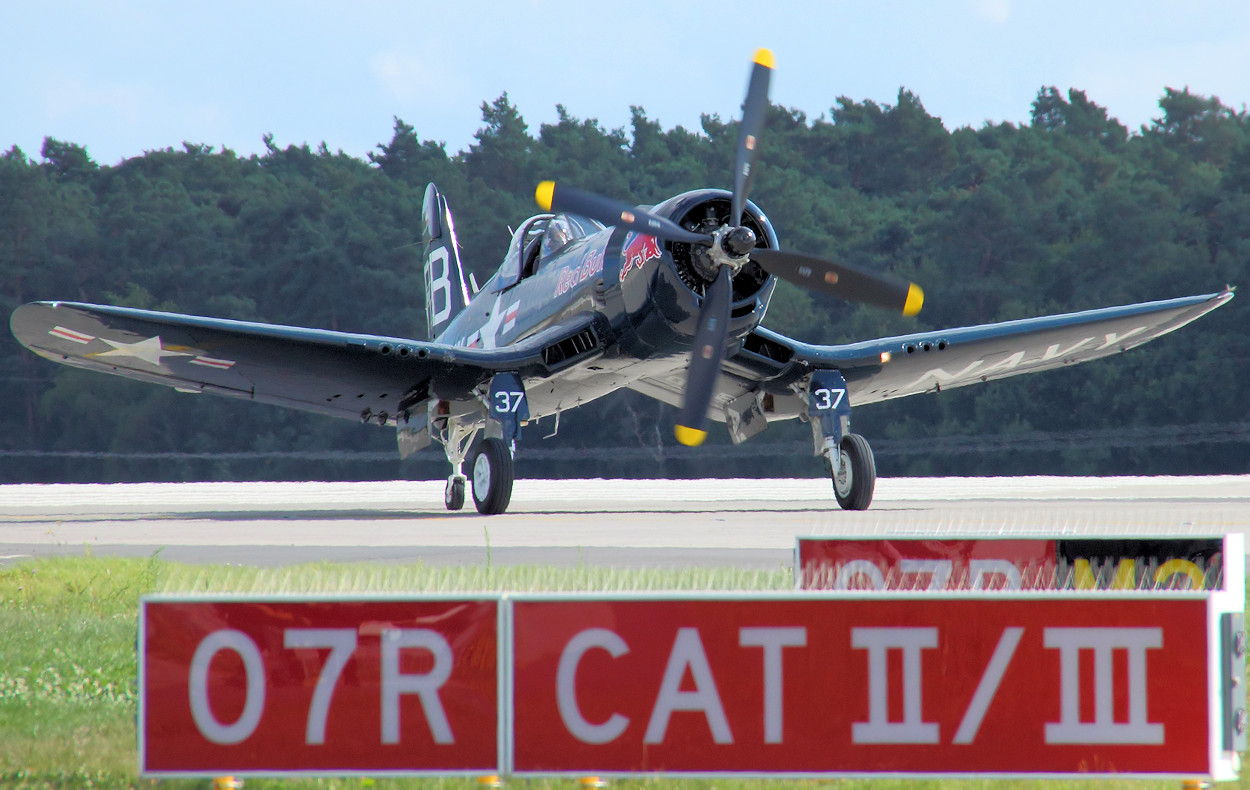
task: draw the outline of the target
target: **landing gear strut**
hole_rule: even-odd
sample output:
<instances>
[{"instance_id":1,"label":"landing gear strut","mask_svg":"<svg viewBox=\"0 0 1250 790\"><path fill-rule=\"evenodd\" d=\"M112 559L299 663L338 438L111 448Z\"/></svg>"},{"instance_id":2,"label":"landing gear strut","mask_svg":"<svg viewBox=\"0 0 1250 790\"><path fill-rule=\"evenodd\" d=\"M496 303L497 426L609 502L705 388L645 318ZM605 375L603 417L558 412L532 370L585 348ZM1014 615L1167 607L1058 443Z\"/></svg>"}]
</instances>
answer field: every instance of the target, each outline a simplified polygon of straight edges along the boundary
<instances>
[{"instance_id":1,"label":"landing gear strut","mask_svg":"<svg viewBox=\"0 0 1250 790\"><path fill-rule=\"evenodd\" d=\"M528 403L523 384L515 372L501 372L495 374L491 381L486 401L488 412L487 429L488 437L481 442L475 454L472 467L473 497L476 508L484 516L504 513L510 502L514 479L513 456L522 421L529 419Z\"/></svg>"},{"instance_id":2,"label":"landing gear strut","mask_svg":"<svg viewBox=\"0 0 1250 790\"><path fill-rule=\"evenodd\" d=\"M850 433L850 417L851 409L845 380L838 371L821 370L813 372L808 387L808 418L812 427L816 454L824 457L832 479L835 497L841 508L848 510L867 510L872 501L876 479L875 459L867 440L858 434Z\"/></svg>"},{"instance_id":3,"label":"landing gear strut","mask_svg":"<svg viewBox=\"0 0 1250 790\"><path fill-rule=\"evenodd\" d=\"M495 374L484 397L480 391L476 401L457 401L458 407L454 406L438 415L431 411L430 423L431 433L442 445L452 469L445 491L445 505L449 511L463 509L468 479L463 472L469 447L478 433L484 429L487 435L477 446L470 465L473 501L478 512L486 516L504 513L510 502L514 479L513 456L522 421L529 419L528 405L522 382L516 373L503 372ZM481 410L483 404L487 408L484 416Z\"/></svg>"},{"instance_id":4,"label":"landing gear strut","mask_svg":"<svg viewBox=\"0 0 1250 790\"><path fill-rule=\"evenodd\" d=\"M478 427L448 420L445 433L440 439L449 462L452 466L452 474L448 477L445 492L445 506L450 511L457 511L463 508L465 500L466 477L463 473L463 463L469 446L478 431Z\"/></svg>"}]
</instances>

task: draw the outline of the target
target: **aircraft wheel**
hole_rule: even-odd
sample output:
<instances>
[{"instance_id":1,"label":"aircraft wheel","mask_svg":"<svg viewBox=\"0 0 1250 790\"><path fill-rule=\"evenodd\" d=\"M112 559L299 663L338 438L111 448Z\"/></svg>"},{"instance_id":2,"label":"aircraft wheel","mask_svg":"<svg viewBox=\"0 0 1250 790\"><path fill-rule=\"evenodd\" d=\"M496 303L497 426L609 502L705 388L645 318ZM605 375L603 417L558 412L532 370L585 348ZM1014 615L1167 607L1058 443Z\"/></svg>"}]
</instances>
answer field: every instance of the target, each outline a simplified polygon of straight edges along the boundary
<instances>
[{"instance_id":1,"label":"aircraft wheel","mask_svg":"<svg viewBox=\"0 0 1250 790\"><path fill-rule=\"evenodd\" d=\"M465 500L465 486L466 478L461 475L453 475L448 479L445 491L445 505L448 511L457 511L463 508Z\"/></svg>"},{"instance_id":2,"label":"aircraft wheel","mask_svg":"<svg viewBox=\"0 0 1250 790\"><path fill-rule=\"evenodd\" d=\"M501 439L489 438L482 441L477 450L472 465L472 489L474 502L477 509L483 515L501 514L507 510L513 488L514 474L513 460L507 445Z\"/></svg>"},{"instance_id":3,"label":"aircraft wheel","mask_svg":"<svg viewBox=\"0 0 1250 790\"><path fill-rule=\"evenodd\" d=\"M832 475L832 480L835 496L841 508L848 510L867 510L872 500L876 478L875 460L867 439L857 434L848 434L843 438L840 446L841 460L841 471Z\"/></svg>"}]
</instances>

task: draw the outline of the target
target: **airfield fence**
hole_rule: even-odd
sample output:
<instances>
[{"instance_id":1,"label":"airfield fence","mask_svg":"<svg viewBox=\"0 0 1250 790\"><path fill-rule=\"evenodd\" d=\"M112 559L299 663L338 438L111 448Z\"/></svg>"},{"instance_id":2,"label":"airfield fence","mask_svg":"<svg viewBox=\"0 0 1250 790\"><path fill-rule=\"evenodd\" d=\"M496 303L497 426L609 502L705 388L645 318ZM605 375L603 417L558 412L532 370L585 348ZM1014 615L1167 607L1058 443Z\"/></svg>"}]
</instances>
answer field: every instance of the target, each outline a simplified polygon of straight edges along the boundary
<instances>
[{"instance_id":1,"label":"airfield fence","mask_svg":"<svg viewBox=\"0 0 1250 790\"><path fill-rule=\"evenodd\" d=\"M957 455L996 452L1045 452L1099 448L1120 449L1238 443L1250 443L1250 422L1067 431L1033 431L993 435L958 435L911 439L872 439L873 452L878 456ZM809 441L788 441L696 448L665 444L606 447L540 447L518 443L518 460L556 462L598 460L608 457L620 461L694 460L713 452L721 458L786 458L811 456L813 447ZM397 458L395 451L335 450L337 449L191 452L187 451L140 452L79 450L0 449L0 459L79 459L201 461L255 461L268 460L374 462L394 463ZM445 463L441 450L435 446L413 455L410 462Z\"/></svg>"}]
</instances>

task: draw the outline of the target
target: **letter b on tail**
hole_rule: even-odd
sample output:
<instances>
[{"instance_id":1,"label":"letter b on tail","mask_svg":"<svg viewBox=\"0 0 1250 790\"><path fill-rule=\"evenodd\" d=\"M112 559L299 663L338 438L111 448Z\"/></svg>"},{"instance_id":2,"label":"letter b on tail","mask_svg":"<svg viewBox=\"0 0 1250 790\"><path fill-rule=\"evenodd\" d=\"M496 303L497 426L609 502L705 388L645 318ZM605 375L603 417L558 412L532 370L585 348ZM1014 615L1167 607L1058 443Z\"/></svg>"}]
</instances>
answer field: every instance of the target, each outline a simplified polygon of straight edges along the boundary
<instances>
[{"instance_id":1,"label":"letter b on tail","mask_svg":"<svg viewBox=\"0 0 1250 790\"><path fill-rule=\"evenodd\" d=\"M446 200L432 182L426 189L423 208L423 234L425 253L426 315L429 339L438 339L452 320L469 302L468 291L465 284L452 217Z\"/></svg>"}]
</instances>

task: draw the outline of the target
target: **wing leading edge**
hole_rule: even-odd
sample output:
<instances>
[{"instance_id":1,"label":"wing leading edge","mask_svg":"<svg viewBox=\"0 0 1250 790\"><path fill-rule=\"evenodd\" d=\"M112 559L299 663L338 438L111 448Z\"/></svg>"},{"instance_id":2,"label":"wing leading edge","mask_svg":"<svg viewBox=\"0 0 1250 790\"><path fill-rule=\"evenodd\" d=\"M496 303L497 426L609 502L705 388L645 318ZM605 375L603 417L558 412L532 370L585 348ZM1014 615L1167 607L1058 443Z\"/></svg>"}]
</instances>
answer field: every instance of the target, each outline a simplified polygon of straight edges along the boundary
<instances>
[{"instance_id":1,"label":"wing leading edge","mask_svg":"<svg viewBox=\"0 0 1250 790\"><path fill-rule=\"evenodd\" d=\"M746 362L753 357L775 368L784 356L787 368L838 369L846 379L855 405L875 402L1077 364L1128 350L1179 328L1232 300L1233 288L1219 293L893 337L842 345L822 346L801 343L760 326L738 354Z\"/></svg>"},{"instance_id":2,"label":"wing leading edge","mask_svg":"<svg viewBox=\"0 0 1250 790\"><path fill-rule=\"evenodd\" d=\"M394 424L399 414L432 396L455 400L472 398L474 389L500 370L518 371L524 376L546 376L558 369L560 361L545 351L566 338L590 330L595 320L588 314L553 326L516 345L494 350L472 349L408 339L338 332L70 302L37 302L20 306L9 320L14 335L26 348L52 361L195 392L208 392L345 418Z\"/></svg>"}]
</instances>

